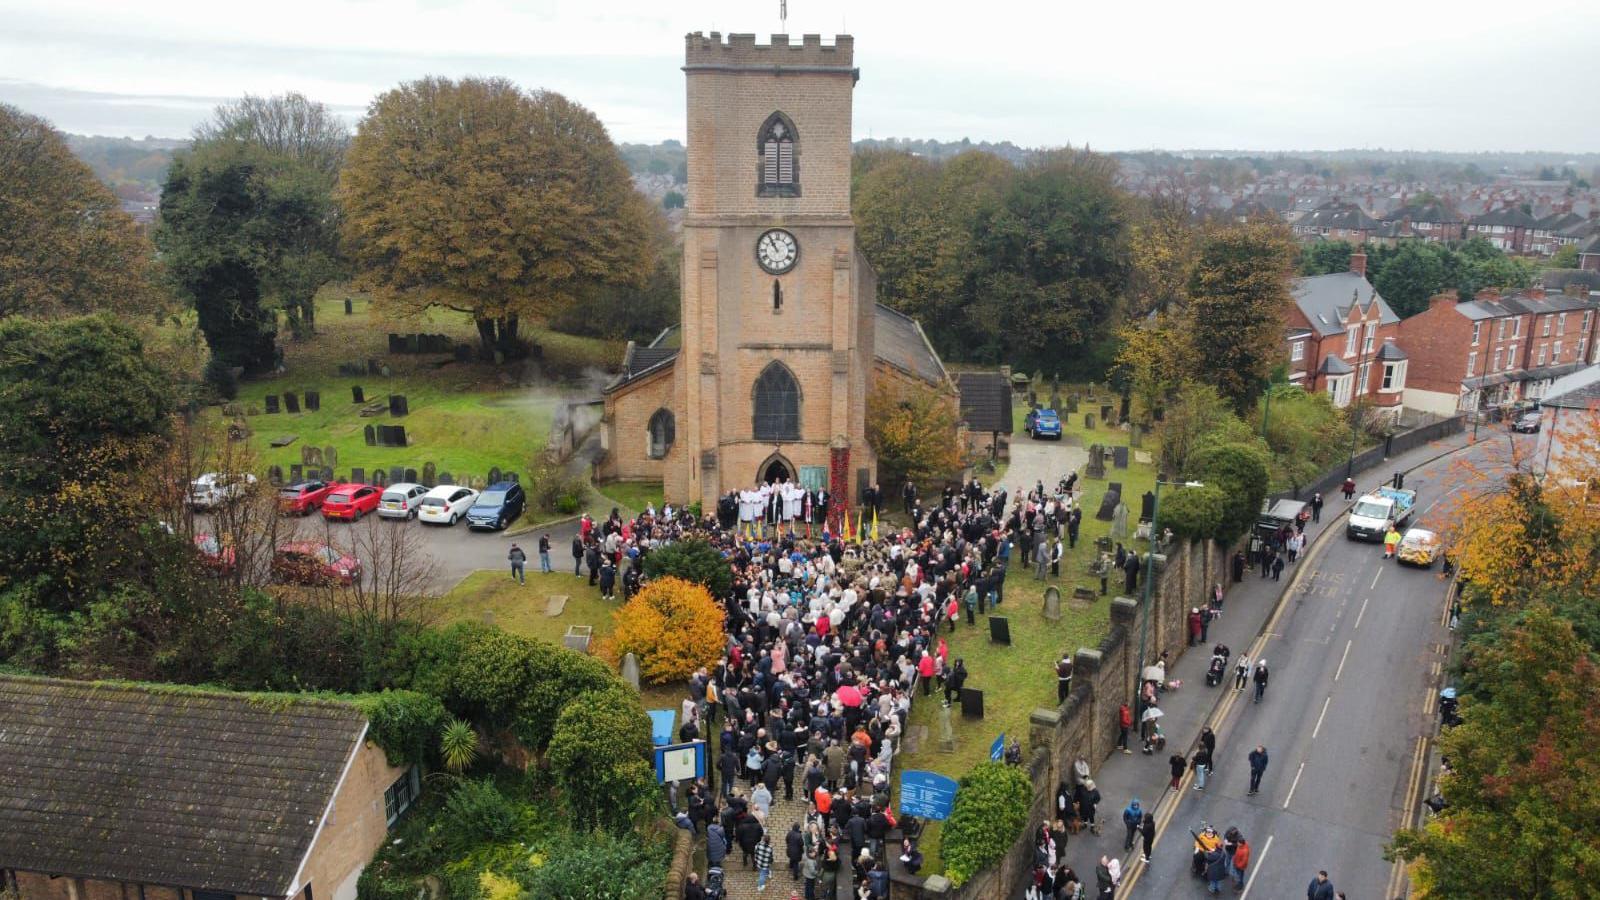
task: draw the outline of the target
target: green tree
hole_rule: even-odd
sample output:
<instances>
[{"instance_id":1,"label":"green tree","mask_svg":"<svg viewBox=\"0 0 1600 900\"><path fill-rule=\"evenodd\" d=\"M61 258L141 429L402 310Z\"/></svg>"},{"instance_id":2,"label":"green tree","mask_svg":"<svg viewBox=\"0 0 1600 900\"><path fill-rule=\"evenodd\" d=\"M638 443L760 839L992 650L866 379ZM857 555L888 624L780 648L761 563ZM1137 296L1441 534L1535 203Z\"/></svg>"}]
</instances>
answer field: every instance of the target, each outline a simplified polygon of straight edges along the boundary
<instances>
[{"instance_id":1,"label":"green tree","mask_svg":"<svg viewBox=\"0 0 1600 900\"><path fill-rule=\"evenodd\" d=\"M1268 374L1281 355L1284 314L1290 302L1289 278L1296 245L1285 227L1260 221L1218 228L1205 236L1189 290L1192 340L1196 350L1197 368L1237 410L1251 408Z\"/></svg>"},{"instance_id":2,"label":"green tree","mask_svg":"<svg viewBox=\"0 0 1600 900\"><path fill-rule=\"evenodd\" d=\"M42 119L0 103L0 317L19 315L47 318L105 310L125 314L149 313L160 305L150 277L151 246L120 207L117 198L71 152L61 134Z\"/></svg>"},{"instance_id":3,"label":"green tree","mask_svg":"<svg viewBox=\"0 0 1600 900\"><path fill-rule=\"evenodd\" d=\"M552 91L526 93L505 79L450 79L431 77L401 85L375 99L350 149L339 187L345 210L344 227L361 283L381 306L403 316L439 306L470 313L476 321L485 353L521 354L520 321L547 317L580 299L594 285L641 285L654 263L647 204L633 188L628 171L601 123L589 110Z\"/></svg>"},{"instance_id":4,"label":"green tree","mask_svg":"<svg viewBox=\"0 0 1600 900\"><path fill-rule=\"evenodd\" d=\"M1342 240L1334 241L1319 240L1306 244L1301 250L1299 257L1299 275L1312 276L1348 271L1350 259L1355 249L1351 243Z\"/></svg>"},{"instance_id":5,"label":"green tree","mask_svg":"<svg viewBox=\"0 0 1600 900\"><path fill-rule=\"evenodd\" d=\"M959 443L959 410L956 398L922 384L885 383L875 385L867 403L867 437L887 475L892 479L926 484L959 473L962 461Z\"/></svg>"},{"instance_id":6,"label":"green tree","mask_svg":"<svg viewBox=\"0 0 1600 900\"><path fill-rule=\"evenodd\" d=\"M1216 444L1200 448L1189 459L1192 476L1221 490L1225 504L1214 536L1219 542L1228 543L1247 533L1257 517L1267 492L1269 479L1267 454L1257 441Z\"/></svg>"},{"instance_id":7,"label":"green tree","mask_svg":"<svg viewBox=\"0 0 1600 900\"><path fill-rule=\"evenodd\" d=\"M644 574L649 580L670 576L704 586L714 598L725 598L732 589L732 573L728 562L716 548L702 538L689 538L664 545L646 554L644 562Z\"/></svg>"},{"instance_id":8,"label":"green tree","mask_svg":"<svg viewBox=\"0 0 1600 900\"><path fill-rule=\"evenodd\" d=\"M1215 443L1219 435L1224 442L1249 439L1250 429L1233 411L1229 404L1212 385L1188 381L1178 388L1168 406L1158 431L1161 471L1171 474L1190 473L1190 456L1208 442Z\"/></svg>"},{"instance_id":9,"label":"green tree","mask_svg":"<svg viewBox=\"0 0 1600 900\"><path fill-rule=\"evenodd\" d=\"M1445 265L1442 256L1444 251L1437 245L1408 240L1386 261L1374 282L1374 287L1402 319L1427 309L1429 298L1447 286Z\"/></svg>"},{"instance_id":10,"label":"green tree","mask_svg":"<svg viewBox=\"0 0 1600 900\"><path fill-rule=\"evenodd\" d=\"M1562 246L1551 256L1550 265L1554 268L1577 268L1579 261L1579 253L1578 244L1570 243Z\"/></svg>"},{"instance_id":11,"label":"green tree","mask_svg":"<svg viewBox=\"0 0 1600 900\"><path fill-rule=\"evenodd\" d=\"M1170 489L1163 494L1155 525L1162 530L1171 529L1175 537L1185 540L1198 541L1213 538L1218 533L1227 512L1228 500L1222 488L1211 484Z\"/></svg>"},{"instance_id":12,"label":"green tree","mask_svg":"<svg viewBox=\"0 0 1600 900\"><path fill-rule=\"evenodd\" d=\"M949 819L944 823L942 831L942 851L947 874L954 885L960 886L977 873L1001 859L1016 840L1027 823L1032 790L1026 771L1020 767L986 761L978 764L959 779L959 786Z\"/></svg>"},{"instance_id":13,"label":"green tree","mask_svg":"<svg viewBox=\"0 0 1600 900\"><path fill-rule=\"evenodd\" d=\"M582 693L565 706L558 717L547 755L558 784L563 787L568 805L582 828L601 827L620 834L657 805L659 793L647 760L651 745L651 727L636 691L618 681L604 690Z\"/></svg>"},{"instance_id":14,"label":"green tree","mask_svg":"<svg viewBox=\"0 0 1600 900\"><path fill-rule=\"evenodd\" d=\"M659 900L666 877L667 864L660 845L634 836L614 836L602 831L573 837L545 853L543 864L531 868L519 880L528 897L544 900L593 900L597 895L596 885L604 885L605 900Z\"/></svg>"},{"instance_id":15,"label":"green tree","mask_svg":"<svg viewBox=\"0 0 1600 900\"><path fill-rule=\"evenodd\" d=\"M1298 488L1309 483L1324 472L1341 455L1349 440L1349 428L1342 413L1332 405L1331 397L1325 392L1309 392L1289 384L1274 384L1271 389L1270 407L1265 396L1254 421L1266 420L1265 440L1272 456L1273 486L1280 488Z\"/></svg>"},{"instance_id":16,"label":"green tree","mask_svg":"<svg viewBox=\"0 0 1600 900\"><path fill-rule=\"evenodd\" d=\"M686 201L685 197L680 191L667 191L663 196L662 205L663 209L681 209L685 207Z\"/></svg>"},{"instance_id":17,"label":"green tree","mask_svg":"<svg viewBox=\"0 0 1600 900\"><path fill-rule=\"evenodd\" d=\"M1471 665L1483 675L1486 694L1463 699L1463 723L1440 736L1441 749L1452 765L1439 784L1450 805L1421 829L1398 831L1389 852L1411 863L1422 897L1477 898L1578 898L1591 896L1600 865L1600 833L1592 826L1600 817L1600 761L1593 749L1600 736L1600 675L1590 651L1576 638L1571 625L1539 605L1495 645L1484 649Z\"/></svg>"}]
</instances>

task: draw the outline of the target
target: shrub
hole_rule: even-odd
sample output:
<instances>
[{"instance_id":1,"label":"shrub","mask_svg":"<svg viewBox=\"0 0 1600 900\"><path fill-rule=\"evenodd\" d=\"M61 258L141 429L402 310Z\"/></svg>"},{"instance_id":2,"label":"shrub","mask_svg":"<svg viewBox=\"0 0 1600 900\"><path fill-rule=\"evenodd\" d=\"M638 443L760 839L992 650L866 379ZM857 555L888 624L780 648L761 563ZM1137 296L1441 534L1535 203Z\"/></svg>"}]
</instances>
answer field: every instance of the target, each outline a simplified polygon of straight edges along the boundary
<instances>
[{"instance_id":1,"label":"shrub","mask_svg":"<svg viewBox=\"0 0 1600 900\"><path fill-rule=\"evenodd\" d=\"M999 861L1020 835L1027 821L1032 789L1027 775L1022 768L994 762L982 762L959 780L959 787L951 813L942 830L942 851L947 873L954 885L959 886L986 867Z\"/></svg>"},{"instance_id":2,"label":"shrub","mask_svg":"<svg viewBox=\"0 0 1600 900\"><path fill-rule=\"evenodd\" d=\"M588 490L588 483L585 478L571 473L560 467L540 462L530 474L532 485L530 496L536 508L545 513L573 514L580 510Z\"/></svg>"},{"instance_id":3,"label":"shrub","mask_svg":"<svg viewBox=\"0 0 1600 900\"><path fill-rule=\"evenodd\" d=\"M1170 528L1176 537L1185 540L1204 540L1216 534L1223 518L1226 502L1222 489L1208 484L1200 487L1187 487L1175 490L1169 488L1162 498L1157 514L1156 527L1163 530Z\"/></svg>"},{"instance_id":4,"label":"shrub","mask_svg":"<svg viewBox=\"0 0 1600 900\"><path fill-rule=\"evenodd\" d=\"M531 646L527 659L533 690L528 691L519 699L513 730L519 740L533 750L543 750L552 738L559 713L575 698L587 692L601 690L621 683L617 675L598 659L555 645L538 641L530 641Z\"/></svg>"},{"instance_id":5,"label":"shrub","mask_svg":"<svg viewBox=\"0 0 1600 900\"><path fill-rule=\"evenodd\" d=\"M353 700L369 721L369 735L375 744L384 750L387 761L393 766L405 766L425 763L429 758L435 739L448 715L437 697L417 692L400 690L359 696Z\"/></svg>"},{"instance_id":6,"label":"shrub","mask_svg":"<svg viewBox=\"0 0 1600 900\"><path fill-rule=\"evenodd\" d=\"M204 368L202 376L203 380L215 393L217 397L223 400L232 400L236 398L238 391L238 381L232 367L221 358L213 356L208 362Z\"/></svg>"},{"instance_id":7,"label":"shrub","mask_svg":"<svg viewBox=\"0 0 1600 900\"><path fill-rule=\"evenodd\" d=\"M547 755L557 781L565 791L568 804L582 827L600 826L623 832L640 814L651 811L660 797L646 758L651 746L651 727L636 691L617 681L606 689L583 693L567 704L558 717Z\"/></svg>"},{"instance_id":8,"label":"shrub","mask_svg":"<svg viewBox=\"0 0 1600 900\"><path fill-rule=\"evenodd\" d=\"M1196 478L1220 489L1224 502L1222 516L1213 536L1225 544L1248 532L1258 516L1268 486L1269 474L1267 453L1256 443L1227 443L1196 450L1190 457L1190 468Z\"/></svg>"},{"instance_id":9,"label":"shrub","mask_svg":"<svg viewBox=\"0 0 1600 900\"><path fill-rule=\"evenodd\" d=\"M427 681L436 686L450 712L491 732L509 727L526 748L539 752L549 743L559 713L571 699L584 692L606 688L618 679L601 661L539 640L514 635L494 627L475 626L451 631L445 646L433 649L434 659L429 663L441 671L428 676Z\"/></svg>"},{"instance_id":10,"label":"shrub","mask_svg":"<svg viewBox=\"0 0 1600 900\"><path fill-rule=\"evenodd\" d=\"M654 550L645 558L644 573L647 578L653 579L670 576L704 586L715 597L726 597L732 589L732 574L729 565L720 552L703 539L693 538L672 543ZM692 510L694 514L698 517L698 510Z\"/></svg>"},{"instance_id":11,"label":"shrub","mask_svg":"<svg viewBox=\"0 0 1600 900\"><path fill-rule=\"evenodd\" d=\"M724 625L725 612L702 586L668 575L650 580L643 589L613 614L614 628L612 635L602 643L602 651L615 661L631 651L638 658L642 678L657 684L689 678L698 667L714 665L725 646Z\"/></svg>"},{"instance_id":12,"label":"shrub","mask_svg":"<svg viewBox=\"0 0 1600 900\"><path fill-rule=\"evenodd\" d=\"M490 779L462 781L451 793L446 802L442 813L447 839L456 849L464 849L480 843L490 843L508 839L516 833L518 822L518 813L511 801L497 789Z\"/></svg>"},{"instance_id":13,"label":"shrub","mask_svg":"<svg viewBox=\"0 0 1600 900\"><path fill-rule=\"evenodd\" d=\"M600 832L588 835L573 836L547 852L543 864L533 867L520 879L529 896L549 900L591 900L598 895L610 900L658 900L667 872L667 846L662 842L645 842L636 835L614 836ZM598 891L596 885L604 885L603 895Z\"/></svg>"},{"instance_id":14,"label":"shrub","mask_svg":"<svg viewBox=\"0 0 1600 900\"><path fill-rule=\"evenodd\" d=\"M468 723L455 719L446 725L440 735L440 756L445 768L454 773L460 773L469 767L478 755L478 734Z\"/></svg>"}]
</instances>

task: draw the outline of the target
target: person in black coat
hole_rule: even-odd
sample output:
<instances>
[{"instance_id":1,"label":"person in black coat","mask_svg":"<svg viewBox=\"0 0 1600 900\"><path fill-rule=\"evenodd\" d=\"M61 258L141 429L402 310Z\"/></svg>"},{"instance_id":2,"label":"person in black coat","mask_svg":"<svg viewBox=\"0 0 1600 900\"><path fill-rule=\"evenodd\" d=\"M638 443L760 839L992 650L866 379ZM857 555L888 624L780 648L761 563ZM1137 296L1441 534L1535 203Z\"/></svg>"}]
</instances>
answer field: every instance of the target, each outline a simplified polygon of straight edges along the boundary
<instances>
[{"instance_id":1,"label":"person in black coat","mask_svg":"<svg viewBox=\"0 0 1600 900\"><path fill-rule=\"evenodd\" d=\"M571 554L574 560L574 575L577 576L581 574L581 565L584 559L585 553L584 543L580 535L574 535L571 547Z\"/></svg>"},{"instance_id":2,"label":"person in black coat","mask_svg":"<svg viewBox=\"0 0 1600 900\"><path fill-rule=\"evenodd\" d=\"M791 877L794 881L799 879L801 862L804 856L804 839L800 829L800 824L795 822L785 837L785 846Z\"/></svg>"},{"instance_id":3,"label":"person in black coat","mask_svg":"<svg viewBox=\"0 0 1600 900\"><path fill-rule=\"evenodd\" d=\"M752 815L747 815L739 821L735 827L736 842L741 849L743 860L747 868L753 868L756 846L759 842L763 832L763 828L759 821Z\"/></svg>"},{"instance_id":4,"label":"person in black coat","mask_svg":"<svg viewBox=\"0 0 1600 900\"><path fill-rule=\"evenodd\" d=\"M1069 549L1074 548L1078 539L1080 530L1082 515L1081 507L1075 506L1068 515L1066 521L1069 544Z\"/></svg>"},{"instance_id":5,"label":"person in black coat","mask_svg":"<svg viewBox=\"0 0 1600 900\"><path fill-rule=\"evenodd\" d=\"M1232 574L1234 583L1241 583L1246 566L1246 557L1244 552L1241 550L1235 553L1232 562Z\"/></svg>"},{"instance_id":6,"label":"person in black coat","mask_svg":"<svg viewBox=\"0 0 1600 900\"><path fill-rule=\"evenodd\" d=\"M722 776L722 795L726 797L731 796L732 790L740 770L740 760L735 748L729 742L725 742L721 753L719 757L718 768Z\"/></svg>"}]
</instances>

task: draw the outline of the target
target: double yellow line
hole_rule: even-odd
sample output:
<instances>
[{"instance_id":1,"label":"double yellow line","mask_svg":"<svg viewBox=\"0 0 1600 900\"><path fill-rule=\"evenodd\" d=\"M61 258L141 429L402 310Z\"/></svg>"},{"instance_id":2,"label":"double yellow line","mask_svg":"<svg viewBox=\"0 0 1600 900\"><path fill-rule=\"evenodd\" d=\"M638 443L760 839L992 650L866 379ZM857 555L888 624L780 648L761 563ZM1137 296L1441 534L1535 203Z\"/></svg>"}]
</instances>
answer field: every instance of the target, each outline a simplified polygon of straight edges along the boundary
<instances>
[{"instance_id":1,"label":"double yellow line","mask_svg":"<svg viewBox=\"0 0 1600 900\"><path fill-rule=\"evenodd\" d=\"M1426 785L1427 739L1423 736L1418 736L1415 743L1406 792L1403 796L1405 816L1402 821L1403 828L1409 825L1417 805L1420 801L1420 792ZM1399 898L1404 896L1409 885L1406 866L1403 860L1395 860L1384 898Z\"/></svg>"}]
</instances>

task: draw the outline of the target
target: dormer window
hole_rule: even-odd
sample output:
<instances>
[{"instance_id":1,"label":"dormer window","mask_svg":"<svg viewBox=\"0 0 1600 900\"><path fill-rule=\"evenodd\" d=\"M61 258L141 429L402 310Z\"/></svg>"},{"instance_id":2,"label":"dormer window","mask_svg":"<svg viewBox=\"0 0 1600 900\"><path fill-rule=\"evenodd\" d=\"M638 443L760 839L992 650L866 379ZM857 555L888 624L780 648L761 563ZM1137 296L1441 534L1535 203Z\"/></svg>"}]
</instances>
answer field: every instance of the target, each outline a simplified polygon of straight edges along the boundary
<instances>
[{"instance_id":1,"label":"dormer window","mask_svg":"<svg viewBox=\"0 0 1600 900\"><path fill-rule=\"evenodd\" d=\"M792 122L782 112L774 112L763 125L758 136L758 153L759 175L757 197L799 197L797 133Z\"/></svg>"}]
</instances>

